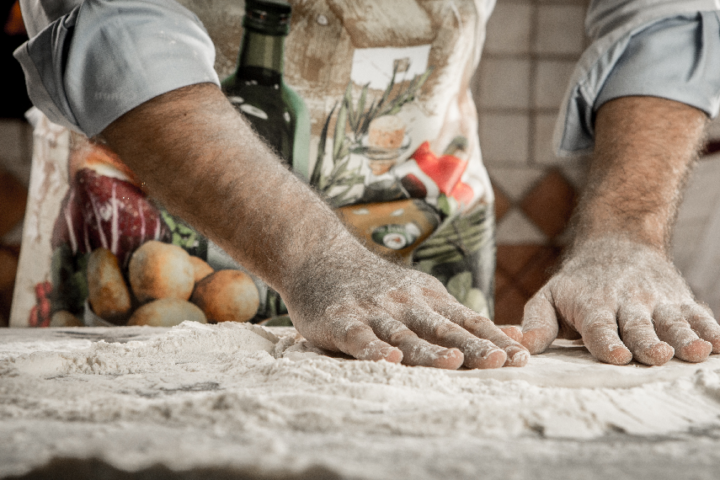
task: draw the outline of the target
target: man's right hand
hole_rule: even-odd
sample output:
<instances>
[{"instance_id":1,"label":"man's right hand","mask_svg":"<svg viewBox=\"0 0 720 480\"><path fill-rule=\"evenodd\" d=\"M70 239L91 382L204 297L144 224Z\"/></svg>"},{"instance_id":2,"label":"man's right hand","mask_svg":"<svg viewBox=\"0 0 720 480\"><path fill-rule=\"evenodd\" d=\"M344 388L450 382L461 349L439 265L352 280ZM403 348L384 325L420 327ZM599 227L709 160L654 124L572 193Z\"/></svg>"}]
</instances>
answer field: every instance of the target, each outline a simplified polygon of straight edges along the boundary
<instances>
[{"instance_id":1,"label":"man's right hand","mask_svg":"<svg viewBox=\"0 0 720 480\"><path fill-rule=\"evenodd\" d=\"M287 285L284 299L297 330L312 343L332 351L340 351L359 359L384 360L406 364L455 369L463 365L468 368L493 368L525 365L529 358L528 350L506 335L489 320L457 302L439 281L429 275L390 263L367 251L351 237L335 240L332 252L317 258L310 258Z\"/></svg>"},{"instance_id":2,"label":"man's right hand","mask_svg":"<svg viewBox=\"0 0 720 480\"><path fill-rule=\"evenodd\" d=\"M280 293L299 332L310 341L329 350L340 351L357 358L445 368L489 368L524 365L530 357L525 348L502 333L493 323L458 303L435 278L390 263L369 252L347 231L333 211L304 183L288 171L233 108L216 85L200 84L173 91L148 101L116 120L102 134L127 165L145 182L149 191L174 213L183 218Z\"/></svg>"}]
</instances>

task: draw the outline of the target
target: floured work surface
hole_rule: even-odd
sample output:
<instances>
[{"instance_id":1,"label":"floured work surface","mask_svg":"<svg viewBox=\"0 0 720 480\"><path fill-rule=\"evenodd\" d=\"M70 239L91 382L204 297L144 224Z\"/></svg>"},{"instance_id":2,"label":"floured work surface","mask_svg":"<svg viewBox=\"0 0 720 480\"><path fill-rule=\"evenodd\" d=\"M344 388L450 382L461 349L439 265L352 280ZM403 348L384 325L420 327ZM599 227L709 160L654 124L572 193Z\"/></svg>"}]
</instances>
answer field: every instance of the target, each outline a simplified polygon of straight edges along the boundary
<instances>
[{"instance_id":1,"label":"floured work surface","mask_svg":"<svg viewBox=\"0 0 720 480\"><path fill-rule=\"evenodd\" d=\"M162 471L165 478L190 478L200 472L206 478L344 478L553 478L716 478L720 457L720 355L696 366L675 360L663 367L613 366L597 363L581 345L557 343L548 353L533 357L526 368L454 372L328 357L317 353L291 329L269 329L243 324L202 325L188 322L172 329L141 327L0 331L0 476L41 478L59 465L80 477L101 471L122 478Z\"/></svg>"}]
</instances>

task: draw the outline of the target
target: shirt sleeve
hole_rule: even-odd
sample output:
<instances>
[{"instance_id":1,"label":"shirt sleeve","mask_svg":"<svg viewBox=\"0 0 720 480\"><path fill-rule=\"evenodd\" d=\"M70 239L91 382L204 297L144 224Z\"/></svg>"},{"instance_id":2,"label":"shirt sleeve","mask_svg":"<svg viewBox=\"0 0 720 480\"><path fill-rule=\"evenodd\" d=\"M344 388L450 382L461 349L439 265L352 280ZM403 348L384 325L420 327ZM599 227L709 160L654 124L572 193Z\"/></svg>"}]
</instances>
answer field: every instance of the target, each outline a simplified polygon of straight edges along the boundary
<instances>
[{"instance_id":1,"label":"shirt sleeve","mask_svg":"<svg viewBox=\"0 0 720 480\"><path fill-rule=\"evenodd\" d=\"M115 120L137 106L161 94L189 85L209 82L219 85L219 79L213 67L215 52L213 44L199 19L188 10L171 0L85 0L82 4L56 19L16 50L15 56L23 67L29 95L34 104L54 122L79 131L90 137L99 133Z\"/></svg>"},{"instance_id":2,"label":"shirt sleeve","mask_svg":"<svg viewBox=\"0 0 720 480\"><path fill-rule=\"evenodd\" d=\"M594 145L594 113L604 103L615 98L631 95L657 96L689 104L714 117L720 108L720 4L715 0L686 0L682 2L663 0L593 0L588 11L586 29L593 42L578 62L562 103L553 141L556 152L562 156L590 153Z\"/></svg>"}]
</instances>

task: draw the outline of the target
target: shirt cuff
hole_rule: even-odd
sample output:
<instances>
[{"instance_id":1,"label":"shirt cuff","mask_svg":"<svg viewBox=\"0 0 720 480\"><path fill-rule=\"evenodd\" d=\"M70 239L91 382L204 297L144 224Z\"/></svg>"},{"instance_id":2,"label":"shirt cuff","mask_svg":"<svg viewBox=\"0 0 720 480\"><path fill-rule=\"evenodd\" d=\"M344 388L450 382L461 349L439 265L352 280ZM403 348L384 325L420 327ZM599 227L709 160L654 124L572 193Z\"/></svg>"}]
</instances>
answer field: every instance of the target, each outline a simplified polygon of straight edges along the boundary
<instances>
[{"instance_id":1,"label":"shirt cuff","mask_svg":"<svg viewBox=\"0 0 720 480\"><path fill-rule=\"evenodd\" d=\"M25 73L29 96L34 104L54 122L82 132L90 137L99 133L120 116L156 96L189 85L208 82L219 85L219 79L213 67L215 51L211 40L198 18L179 4L165 0L86 0L83 4L52 23L14 52Z\"/></svg>"},{"instance_id":2,"label":"shirt cuff","mask_svg":"<svg viewBox=\"0 0 720 480\"><path fill-rule=\"evenodd\" d=\"M639 95L660 97L684 103L704 111L708 116L716 117L720 108L720 19L716 13L702 12L695 19L671 18L649 28L632 38L625 51L618 61L595 101L594 106L595 112L607 101L625 96Z\"/></svg>"},{"instance_id":3,"label":"shirt cuff","mask_svg":"<svg viewBox=\"0 0 720 480\"><path fill-rule=\"evenodd\" d=\"M605 102L622 96L635 95L655 96L683 102L705 111L710 116L717 115L720 104L720 19L717 10L688 12L654 18L646 16L624 24L615 22L615 29L600 29L603 36L595 40L579 61L562 104L553 140L556 152L561 156L567 156L590 153L594 145L594 112Z\"/></svg>"}]
</instances>

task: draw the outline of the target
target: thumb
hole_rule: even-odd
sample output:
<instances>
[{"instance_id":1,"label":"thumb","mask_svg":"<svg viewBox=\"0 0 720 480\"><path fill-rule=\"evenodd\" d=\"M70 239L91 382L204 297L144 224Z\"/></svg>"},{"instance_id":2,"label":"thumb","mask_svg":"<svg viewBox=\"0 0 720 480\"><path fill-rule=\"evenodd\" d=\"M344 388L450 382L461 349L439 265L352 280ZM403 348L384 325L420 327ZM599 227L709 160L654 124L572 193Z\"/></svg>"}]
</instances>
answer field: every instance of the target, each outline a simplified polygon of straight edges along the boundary
<instances>
[{"instance_id":1,"label":"thumb","mask_svg":"<svg viewBox=\"0 0 720 480\"><path fill-rule=\"evenodd\" d=\"M528 349L531 354L536 354L545 351L552 342L556 339L559 330L559 326L554 306L550 298L550 291L545 287L536 293L525 305L522 323L522 344Z\"/></svg>"}]
</instances>

